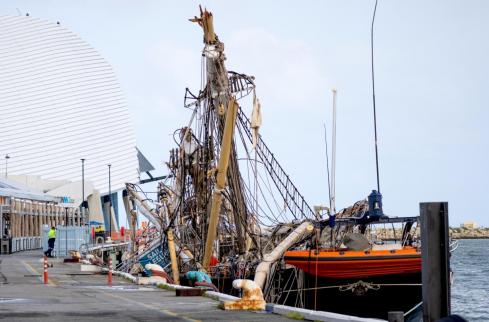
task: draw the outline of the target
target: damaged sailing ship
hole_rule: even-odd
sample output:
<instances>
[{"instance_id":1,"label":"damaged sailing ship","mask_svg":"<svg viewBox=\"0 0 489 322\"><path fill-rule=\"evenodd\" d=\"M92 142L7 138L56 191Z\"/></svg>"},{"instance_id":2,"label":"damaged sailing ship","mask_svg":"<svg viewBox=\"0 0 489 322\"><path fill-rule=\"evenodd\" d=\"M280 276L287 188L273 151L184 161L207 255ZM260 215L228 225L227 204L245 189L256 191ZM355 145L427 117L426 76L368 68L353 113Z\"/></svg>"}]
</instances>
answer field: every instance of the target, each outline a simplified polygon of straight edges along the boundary
<instances>
[{"instance_id":1,"label":"damaged sailing ship","mask_svg":"<svg viewBox=\"0 0 489 322\"><path fill-rule=\"evenodd\" d=\"M418 221L418 217L398 218L386 217L382 210L382 196L375 190L364 200L336 213L325 207L322 212L313 210L274 156L259 134L261 123L260 103L257 97L254 77L245 74L229 71L225 67L224 45L214 31L213 16L206 10L201 10L200 16L190 20L202 26L204 34L202 69L203 86L196 95L186 88L184 106L192 112L189 123L175 132L174 137L177 147L171 151L167 165L171 175L158 185L158 200L151 202L137 185L128 184L124 196L125 211L131 215L132 245L120 269L135 273L142 268L148 274L160 274L173 283L188 283L188 272L205 271L211 280L199 282L195 285L213 287L224 293L239 295L241 290L232 288L232 281L239 279L253 280L254 285L261 288L266 301L312 309L368 316L385 317L388 311L396 310L407 311L421 300L420 249L415 240L413 231ZM403 226L403 233L395 243L387 244L374 234L374 225L398 224ZM138 212L147 217L150 223L140 238L135 237ZM247 117L240 105L252 104L251 120ZM148 263L160 264L164 271L152 270Z\"/></svg>"}]
</instances>

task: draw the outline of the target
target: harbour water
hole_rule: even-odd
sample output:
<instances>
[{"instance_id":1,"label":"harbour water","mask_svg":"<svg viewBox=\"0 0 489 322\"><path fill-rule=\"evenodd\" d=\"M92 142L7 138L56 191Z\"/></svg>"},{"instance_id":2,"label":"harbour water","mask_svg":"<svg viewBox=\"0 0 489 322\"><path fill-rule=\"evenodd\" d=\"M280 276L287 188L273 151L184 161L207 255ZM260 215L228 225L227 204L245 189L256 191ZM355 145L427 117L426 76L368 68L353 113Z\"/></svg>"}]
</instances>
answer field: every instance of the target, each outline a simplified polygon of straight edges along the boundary
<instances>
[{"instance_id":1,"label":"harbour water","mask_svg":"<svg viewBox=\"0 0 489 322\"><path fill-rule=\"evenodd\" d=\"M460 241L458 249L452 255L451 262L451 266L455 278L452 287L452 313L460 315L471 322L476 322L489 321L489 284L487 280L489 273L489 259L486 252L489 248L489 239L465 239Z\"/></svg>"}]
</instances>

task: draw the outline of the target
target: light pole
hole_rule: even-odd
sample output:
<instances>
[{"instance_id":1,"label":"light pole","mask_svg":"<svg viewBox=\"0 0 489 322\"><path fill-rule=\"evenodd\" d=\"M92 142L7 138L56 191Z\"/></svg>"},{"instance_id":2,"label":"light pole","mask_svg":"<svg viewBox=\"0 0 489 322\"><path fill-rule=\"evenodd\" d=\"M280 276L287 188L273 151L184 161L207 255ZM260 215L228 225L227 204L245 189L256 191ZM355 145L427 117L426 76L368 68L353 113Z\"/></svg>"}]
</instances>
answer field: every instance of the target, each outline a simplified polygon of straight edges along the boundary
<instances>
[{"instance_id":1,"label":"light pole","mask_svg":"<svg viewBox=\"0 0 489 322\"><path fill-rule=\"evenodd\" d=\"M82 168L82 201L81 206L82 216L84 220L85 218L85 203L84 186L84 165L85 159L83 158L81 158ZM90 227L90 222L88 217L88 224Z\"/></svg>"},{"instance_id":2,"label":"light pole","mask_svg":"<svg viewBox=\"0 0 489 322\"><path fill-rule=\"evenodd\" d=\"M112 228L112 208L111 189L111 164L108 164L109 185L109 238L111 238Z\"/></svg>"},{"instance_id":3,"label":"light pole","mask_svg":"<svg viewBox=\"0 0 489 322\"><path fill-rule=\"evenodd\" d=\"M65 245L66 257L68 254L68 207L65 207Z\"/></svg>"},{"instance_id":4,"label":"light pole","mask_svg":"<svg viewBox=\"0 0 489 322\"><path fill-rule=\"evenodd\" d=\"M10 159L10 157L7 153L5 156L5 178L7 178L8 172L8 159Z\"/></svg>"}]
</instances>

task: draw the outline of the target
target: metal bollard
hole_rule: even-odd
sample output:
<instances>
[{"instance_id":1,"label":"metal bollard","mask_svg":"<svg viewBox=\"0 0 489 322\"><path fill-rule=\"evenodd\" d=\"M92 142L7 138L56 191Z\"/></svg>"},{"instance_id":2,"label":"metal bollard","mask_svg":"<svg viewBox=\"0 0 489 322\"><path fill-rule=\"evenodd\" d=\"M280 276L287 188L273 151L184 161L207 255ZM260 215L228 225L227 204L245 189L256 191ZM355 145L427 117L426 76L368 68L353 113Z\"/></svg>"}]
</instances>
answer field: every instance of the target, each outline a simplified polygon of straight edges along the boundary
<instances>
[{"instance_id":1,"label":"metal bollard","mask_svg":"<svg viewBox=\"0 0 489 322\"><path fill-rule=\"evenodd\" d=\"M388 321L391 322L404 322L404 313L401 311L390 311L392 312L388 312Z\"/></svg>"},{"instance_id":2,"label":"metal bollard","mask_svg":"<svg viewBox=\"0 0 489 322\"><path fill-rule=\"evenodd\" d=\"M112 286L112 259L113 258L109 257L108 264L109 264L108 279L108 285L111 286Z\"/></svg>"},{"instance_id":3,"label":"metal bollard","mask_svg":"<svg viewBox=\"0 0 489 322\"><path fill-rule=\"evenodd\" d=\"M48 284L48 261L47 256L44 256L44 284Z\"/></svg>"}]
</instances>

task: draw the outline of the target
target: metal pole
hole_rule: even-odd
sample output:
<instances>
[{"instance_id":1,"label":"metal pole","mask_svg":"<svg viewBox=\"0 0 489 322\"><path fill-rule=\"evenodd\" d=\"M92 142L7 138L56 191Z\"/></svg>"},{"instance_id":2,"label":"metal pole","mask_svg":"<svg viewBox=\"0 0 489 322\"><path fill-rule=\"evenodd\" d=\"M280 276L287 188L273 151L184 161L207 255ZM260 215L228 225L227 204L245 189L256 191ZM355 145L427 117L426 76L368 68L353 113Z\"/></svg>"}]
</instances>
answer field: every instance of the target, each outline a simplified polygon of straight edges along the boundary
<instances>
[{"instance_id":1,"label":"metal pole","mask_svg":"<svg viewBox=\"0 0 489 322\"><path fill-rule=\"evenodd\" d=\"M5 178L7 178L8 172L8 160L10 157L7 153L5 156Z\"/></svg>"},{"instance_id":2,"label":"metal pole","mask_svg":"<svg viewBox=\"0 0 489 322\"><path fill-rule=\"evenodd\" d=\"M448 202L433 202L431 203L420 203L421 225L422 265L422 285L423 307L423 322L433 322L450 315L450 278L448 218Z\"/></svg>"},{"instance_id":3,"label":"metal pole","mask_svg":"<svg viewBox=\"0 0 489 322\"><path fill-rule=\"evenodd\" d=\"M334 216L336 212L335 203L336 198L335 189L335 183L336 161L336 101L337 91L334 87L332 90L333 96L333 117L332 140L332 162L331 185L331 212Z\"/></svg>"},{"instance_id":4,"label":"metal pole","mask_svg":"<svg viewBox=\"0 0 489 322\"><path fill-rule=\"evenodd\" d=\"M65 256L67 256L68 252L68 228L67 230L68 224L68 207L66 207L65 210L65 248Z\"/></svg>"},{"instance_id":5,"label":"metal pole","mask_svg":"<svg viewBox=\"0 0 489 322\"><path fill-rule=\"evenodd\" d=\"M109 176L109 236L111 239L112 227L112 209L111 190L111 164L108 164Z\"/></svg>"},{"instance_id":6,"label":"metal pole","mask_svg":"<svg viewBox=\"0 0 489 322\"><path fill-rule=\"evenodd\" d=\"M83 219L86 219L84 218L85 212L85 203L84 186L84 163L85 159L83 158L81 159L82 165L82 196L81 211ZM89 225L90 225L89 219L88 221Z\"/></svg>"},{"instance_id":7,"label":"metal pole","mask_svg":"<svg viewBox=\"0 0 489 322\"><path fill-rule=\"evenodd\" d=\"M371 60L372 82L372 91L373 105L374 123L374 127L375 149L376 166L377 186L377 192L381 193L380 192L379 166L378 151L377 125L376 114L375 86L374 65L374 48L373 43L374 25L377 6L377 0L376 0L373 15L371 27Z\"/></svg>"},{"instance_id":8,"label":"metal pole","mask_svg":"<svg viewBox=\"0 0 489 322\"><path fill-rule=\"evenodd\" d=\"M6 229L5 230L4 226L6 227L6 222L4 225L3 211L3 205L0 205L0 240L2 239L5 234L5 238L9 237L8 236L5 231ZM2 254L1 248L0 250L0 254Z\"/></svg>"}]
</instances>

